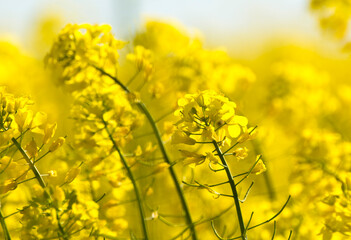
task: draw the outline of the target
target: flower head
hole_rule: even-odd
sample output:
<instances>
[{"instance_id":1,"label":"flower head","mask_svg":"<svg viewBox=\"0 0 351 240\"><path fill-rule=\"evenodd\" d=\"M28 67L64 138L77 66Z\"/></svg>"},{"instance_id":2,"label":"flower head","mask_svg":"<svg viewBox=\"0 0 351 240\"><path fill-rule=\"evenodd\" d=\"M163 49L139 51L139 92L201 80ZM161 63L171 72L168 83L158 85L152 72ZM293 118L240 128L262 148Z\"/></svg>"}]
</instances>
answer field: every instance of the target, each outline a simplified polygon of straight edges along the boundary
<instances>
[{"instance_id":1,"label":"flower head","mask_svg":"<svg viewBox=\"0 0 351 240\"><path fill-rule=\"evenodd\" d=\"M178 131L174 136L180 135L179 131L187 134L188 135L201 136L201 141L210 141L214 140L219 142L222 141L230 144L232 138L236 138L245 130L248 123L247 118L242 116L236 115L235 112L236 104L221 94L215 93L217 92L207 90L196 94L189 94L182 98L178 102L179 108L175 114L181 118L177 123ZM179 141L174 142L179 144Z\"/></svg>"}]
</instances>

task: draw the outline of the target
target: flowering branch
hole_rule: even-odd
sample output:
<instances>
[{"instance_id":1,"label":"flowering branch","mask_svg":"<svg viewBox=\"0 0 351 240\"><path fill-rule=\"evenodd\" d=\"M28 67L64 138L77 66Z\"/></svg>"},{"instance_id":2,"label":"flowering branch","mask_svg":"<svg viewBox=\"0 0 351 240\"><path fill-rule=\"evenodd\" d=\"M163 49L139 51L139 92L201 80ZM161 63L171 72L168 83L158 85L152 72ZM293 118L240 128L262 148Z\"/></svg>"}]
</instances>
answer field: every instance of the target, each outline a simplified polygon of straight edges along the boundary
<instances>
[{"instance_id":1,"label":"flowering branch","mask_svg":"<svg viewBox=\"0 0 351 240\"><path fill-rule=\"evenodd\" d=\"M29 156L28 156L20 145L15 138L12 138L12 140L14 144L20 152L28 164L31 170L35 176L41 187L44 188L46 187L46 185L40 173L34 164L30 159Z\"/></svg>"},{"instance_id":2,"label":"flowering branch","mask_svg":"<svg viewBox=\"0 0 351 240\"><path fill-rule=\"evenodd\" d=\"M242 240L246 240L247 239L246 234L244 222L241 210L239 197L237 192L236 185L232 177L234 175L232 175L228 165L216 141L214 140L213 139L213 144L216 149L218 155L221 160L222 164L226 166L225 170L227 175L230 186L232 191L238 219L239 224L241 233L241 238Z\"/></svg>"},{"instance_id":3,"label":"flowering branch","mask_svg":"<svg viewBox=\"0 0 351 240\"><path fill-rule=\"evenodd\" d=\"M133 185L133 187L137 200L139 211L140 214L142 219L141 221L143 230L143 233L146 240L149 239L146 224L145 215L143 207L141 201L141 196L139 192L138 187L135 180L131 170L126 161L116 142L110 132L108 128L107 122L102 118L102 121L104 125L105 130L107 133L111 142L112 142L114 149L116 150L120 157L122 163L127 171L129 177Z\"/></svg>"},{"instance_id":4,"label":"flowering branch","mask_svg":"<svg viewBox=\"0 0 351 240\"><path fill-rule=\"evenodd\" d=\"M181 187L178 181L178 178L172 166L172 164L164 146L163 143L160 132L152 116L143 102L137 100L136 104L143 113L144 113L148 120L152 128L163 156L166 163L170 164L170 167L168 168L177 191L184 211L185 213L187 223L190 227L190 229L192 232L192 239L197 240L196 232L194 227L192 223L193 223L189 209L186 201ZM128 87L127 87L117 78L108 73L101 68L100 68L96 66L92 66L95 68L103 74L110 78L118 85L127 93L131 93L131 92Z\"/></svg>"}]
</instances>

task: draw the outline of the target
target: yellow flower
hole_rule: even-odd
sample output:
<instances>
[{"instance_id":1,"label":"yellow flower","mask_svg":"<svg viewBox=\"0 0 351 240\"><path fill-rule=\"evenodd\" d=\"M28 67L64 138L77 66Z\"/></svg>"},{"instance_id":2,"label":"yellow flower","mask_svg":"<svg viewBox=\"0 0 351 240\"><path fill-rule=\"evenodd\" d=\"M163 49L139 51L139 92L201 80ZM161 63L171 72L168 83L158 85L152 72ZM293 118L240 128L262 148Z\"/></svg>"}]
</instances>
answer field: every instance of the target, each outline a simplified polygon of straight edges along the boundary
<instances>
[{"instance_id":1,"label":"yellow flower","mask_svg":"<svg viewBox=\"0 0 351 240\"><path fill-rule=\"evenodd\" d=\"M190 166L198 165L202 163L206 160L206 156L193 152L192 152L185 150L179 150L184 157L186 157L183 162L186 165L192 165Z\"/></svg>"},{"instance_id":2,"label":"yellow flower","mask_svg":"<svg viewBox=\"0 0 351 240\"><path fill-rule=\"evenodd\" d=\"M233 151L233 155L239 160L245 159L248 155L248 149L245 147L241 148L238 148Z\"/></svg>"},{"instance_id":3,"label":"yellow flower","mask_svg":"<svg viewBox=\"0 0 351 240\"><path fill-rule=\"evenodd\" d=\"M0 185L0 194L4 194L17 188L17 183L15 179L13 178L14 179L9 179L4 182L1 184Z\"/></svg>"},{"instance_id":4,"label":"yellow flower","mask_svg":"<svg viewBox=\"0 0 351 240\"><path fill-rule=\"evenodd\" d=\"M220 162L218 161L220 161L218 157L217 157L211 152L207 152L206 155L206 159L207 159L212 163L216 164Z\"/></svg>"},{"instance_id":5,"label":"yellow flower","mask_svg":"<svg viewBox=\"0 0 351 240\"><path fill-rule=\"evenodd\" d=\"M80 171L80 167L74 167L70 169L67 173L65 177L65 178L64 182L66 183L70 183L79 175Z\"/></svg>"},{"instance_id":6,"label":"yellow flower","mask_svg":"<svg viewBox=\"0 0 351 240\"><path fill-rule=\"evenodd\" d=\"M32 139L25 147L26 152L30 158L33 158L37 156L38 152L38 148L36 143L34 139Z\"/></svg>"},{"instance_id":7,"label":"yellow flower","mask_svg":"<svg viewBox=\"0 0 351 240\"><path fill-rule=\"evenodd\" d=\"M23 109L19 109L15 116L15 121L17 124L19 131L22 132L27 129L31 127L31 125L33 117L33 113L31 110Z\"/></svg>"},{"instance_id":8,"label":"yellow flower","mask_svg":"<svg viewBox=\"0 0 351 240\"><path fill-rule=\"evenodd\" d=\"M49 148L49 151L53 152L55 151L65 143L65 139L64 137L60 137L52 143Z\"/></svg>"},{"instance_id":9,"label":"yellow flower","mask_svg":"<svg viewBox=\"0 0 351 240\"><path fill-rule=\"evenodd\" d=\"M75 90L89 86L90 77L86 78L86 74L97 76L97 72L92 65L101 68L116 71L119 55L118 50L124 47L125 43L116 39L111 32L111 27L108 25L97 25L83 24L79 25L75 24L68 24L62 29L45 60L46 64L50 67L63 83L69 85L78 87L77 89L73 88Z\"/></svg>"},{"instance_id":10,"label":"yellow flower","mask_svg":"<svg viewBox=\"0 0 351 240\"><path fill-rule=\"evenodd\" d=\"M163 172L164 170L169 168L170 166L169 164L164 162L165 163L161 163L157 165L156 166L156 167L153 172L154 173L156 174L157 173Z\"/></svg>"},{"instance_id":11,"label":"yellow flower","mask_svg":"<svg viewBox=\"0 0 351 240\"><path fill-rule=\"evenodd\" d=\"M2 171L6 168L10 166L7 166L10 164L11 158L7 156L5 156L1 158L0 161L0 171Z\"/></svg>"},{"instance_id":12,"label":"yellow flower","mask_svg":"<svg viewBox=\"0 0 351 240\"><path fill-rule=\"evenodd\" d=\"M32 124L33 128L37 128L42 129L44 128L47 121L47 114L43 112L37 112L34 117L33 119L33 123Z\"/></svg>"},{"instance_id":13,"label":"yellow flower","mask_svg":"<svg viewBox=\"0 0 351 240\"><path fill-rule=\"evenodd\" d=\"M52 170L48 171L48 177L57 177L57 171L55 170Z\"/></svg>"},{"instance_id":14,"label":"yellow flower","mask_svg":"<svg viewBox=\"0 0 351 240\"><path fill-rule=\"evenodd\" d=\"M196 142L196 140L192 138L190 138L187 134L182 131L178 130L176 130L172 136L172 144L179 144L181 143L189 145L194 145Z\"/></svg>"},{"instance_id":15,"label":"yellow flower","mask_svg":"<svg viewBox=\"0 0 351 240\"><path fill-rule=\"evenodd\" d=\"M240 126L235 124L236 125L230 125L227 127L229 135L231 136L229 137L235 138L239 136L241 132L241 130Z\"/></svg>"},{"instance_id":16,"label":"yellow flower","mask_svg":"<svg viewBox=\"0 0 351 240\"><path fill-rule=\"evenodd\" d=\"M262 160L260 159L252 170L251 173L251 174L255 174L258 175L266 171L266 167Z\"/></svg>"},{"instance_id":17,"label":"yellow flower","mask_svg":"<svg viewBox=\"0 0 351 240\"><path fill-rule=\"evenodd\" d=\"M152 67L150 61L152 54L153 53L149 50L144 48L143 46L138 45L134 47L134 53L131 53L127 55L127 59L132 62L135 63L138 69L141 70L145 68L149 68Z\"/></svg>"},{"instance_id":18,"label":"yellow flower","mask_svg":"<svg viewBox=\"0 0 351 240\"><path fill-rule=\"evenodd\" d=\"M181 120L177 122L178 129L181 129L186 132L192 134L201 135L204 141L210 141L214 140L219 141L223 140L217 138L224 136L227 138L237 138L244 129L245 129L248 122L246 117L236 115L235 112L236 104L224 96L213 91L208 90L200 92L197 94L188 94L178 100L179 109L174 114L180 116ZM230 140L224 140L226 141L230 142Z\"/></svg>"},{"instance_id":19,"label":"yellow flower","mask_svg":"<svg viewBox=\"0 0 351 240\"><path fill-rule=\"evenodd\" d=\"M61 187L57 186L56 186L54 190L53 196L54 200L58 202L59 203L63 202L64 198L65 200L65 196L64 192Z\"/></svg>"},{"instance_id":20,"label":"yellow flower","mask_svg":"<svg viewBox=\"0 0 351 240\"><path fill-rule=\"evenodd\" d=\"M217 139L217 135L215 131L215 128L211 125L209 126L205 126L202 132L202 136L204 139L208 139L215 140Z\"/></svg>"},{"instance_id":21,"label":"yellow flower","mask_svg":"<svg viewBox=\"0 0 351 240\"><path fill-rule=\"evenodd\" d=\"M53 123L55 124L46 124L44 129L44 133L43 142L45 144L47 144L54 135L57 127L57 123Z\"/></svg>"},{"instance_id":22,"label":"yellow flower","mask_svg":"<svg viewBox=\"0 0 351 240\"><path fill-rule=\"evenodd\" d=\"M121 218L116 218L118 219L113 220L112 225L113 230L117 231L118 232L122 232L126 229L128 228L128 222L125 220Z\"/></svg>"},{"instance_id":23,"label":"yellow flower","mask_svg":"<svg viewBox=\"0 0 351 240\"><path fill-rule=\"evenodd\" d=\"M157 82L150 84L150 85L148 89L149 94L150 93L153 98L160 99L162 95L163 93L164 95L165 89L165 85L163 83L159 82Z\"/></svg>"}]
</instances>

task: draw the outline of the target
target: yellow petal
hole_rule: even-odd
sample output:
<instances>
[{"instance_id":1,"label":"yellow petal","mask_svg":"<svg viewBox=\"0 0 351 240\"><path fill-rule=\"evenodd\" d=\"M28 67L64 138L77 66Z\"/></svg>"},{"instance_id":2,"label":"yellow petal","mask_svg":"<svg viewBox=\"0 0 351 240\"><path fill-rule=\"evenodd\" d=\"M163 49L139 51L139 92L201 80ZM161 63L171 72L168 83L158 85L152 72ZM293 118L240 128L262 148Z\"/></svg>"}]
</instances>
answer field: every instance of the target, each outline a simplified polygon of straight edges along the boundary
<instances>
[{"instance_id":1,"label":"yellow petal","mask_svg":"<svg viewBox=\"0 0 351 240\"><path fill-rule=\"evenodd\" d=\"M0 194L4 194L17 188L17 183L15 179L9 179L4 182L4 183L0 185Z\"/></svg>"},{"instance_id":2,"label":"yellow petal","mask_svg":"<svg viewBox=\"0 0 351 240\"><path fill-rule=\"evenodd\" d=\"M34 127L43 128L45 124L47 121L47 114L43 112L37 112L34 117L33 120L32 126Z\"/></svg>"},{"instance_id":3,"label":"yellow petal","mask_svg":"<svg viewBox=\"0 0 351 240\"><path fill-rule=\"evenodd\" d=\"M27 110L20 109L15 116L15 121L17 124L19 131L22 132L31 126L32 119L33 113L31 112L33 111Z\"/></svg>"},{"instance_id":4,"label":"yellow petal","mask_svg":"<svg viewBox=\"0 0 351 240\"><path fill-rule=\"evenodd\" d=\"M80 169L79 167L75 167L71 169L70 169L68 173L66 175L65 179L65 183L69 183L73 181L79 174L80 173Z\"/></svg>"},{"instance_id":5,"label":"yellow petal","mask_svg":"<svg viewBox=\"0 0 351 240\"><path fill-rule=\"evenodd\" d=\"M228 128L229 135L233 138L235 138L239 136L241 132L241 130L240 126L235 124L236 125L229 125Z\"/></svg>"},{"instance_id":6,"label":"yellow petal","mask_svg":"<svg viewBox=\"0 0 351 240\"><path fill-rule=\"evenodd\" d=\"M53 123L55 124L48 124L45 126L44 133L43 143L46 144L48 143L50 139L54 136L57 126L57 123Z\"/></svg>"},{"instance_id":7,"label":"yellow petal","mask_svg":"<svg viewBox=\"0 0 351 240\"><path fill-rule=\"evenodd\" d=\"M190 145L194 145L196 142L196 140L191 138L183 132L178 130L178 131L175 132L172 137L172 144L179 144L181 143Z\"/></svg>"},{"instance_id":8,"label":"yellow petal","mask_svg":"<svg viewBox=\"0 0 351 240\"><path fill-rule=\"evenodd\" d=\"M251 174L255 174L258 175L266 171L266 167L262 160L259 160L251 172Z\"/></svg>"},{"instance_id":9,"label":"yellow petal","mask_svg":"<svg viewBox=\"0 0 351 240\"><path fill-rule=\"evenodd\" d=\"M49 148L49 151L53 152L55 151L65 143L65 138L63 137L59 137L58 139L53 142Z\"/></svg>"},{"instance_id":10,"label":"yellow petal","mask_svg":"<svg viewBox=\"0 0 351 240\"><path fill-rule=\"evenodd\" d=\"M206 155L206 159L209 159L210 162L216 164L220 161L219 160L218 157L214 156L215 155L211 152L207 152Z\"/></svg>"},{"instance_id":11,"label":"yellow petal","mask_svg":"<svg viewBox=\"0 0 351 240\"><path fill-rule=\"evenodd\" d=\"M37 144L36 143L34 139L32 139L25 147L26 152L30 158L33 158L37 156L38 152Z\"/></svg>"},{"instance_id":12,"label":"yellow petal","mask_svg":"<svg viewBox=\"0 0 351 240\"><path fill-rule=\"evenodd\" d=\"M248 119L246 117L242 116L235 115L233 119L233 121L241 126L247 126L248 122Z\"/></svg>"},{"instance_id":13,"label":"yellow petal","mask_svg":"<svg viewBox=\"0 0 351 240\"><path fill-rule=\"evenodd\" d=\"M57 186L56 186L54 190L53 196L54 200L60 203L65 199L65 195L64 192L61 187Z\"/></svg>"}]
</instances>

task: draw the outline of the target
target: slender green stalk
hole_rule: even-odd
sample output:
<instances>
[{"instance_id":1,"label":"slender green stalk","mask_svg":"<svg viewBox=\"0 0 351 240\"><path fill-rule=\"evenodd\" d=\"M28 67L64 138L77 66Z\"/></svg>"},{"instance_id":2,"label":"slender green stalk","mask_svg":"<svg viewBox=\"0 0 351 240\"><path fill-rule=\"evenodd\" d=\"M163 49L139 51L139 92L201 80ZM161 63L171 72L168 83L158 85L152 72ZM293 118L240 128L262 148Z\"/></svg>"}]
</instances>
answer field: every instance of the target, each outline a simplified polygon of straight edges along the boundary
<instances>
[{"instance_id":1,"label":"slender green stalk","mask_svg":"<svg viewBox=\"0 0 351 240\"><path fill-rule=\"evenodd\" d=\"M271 221L277 217L279 215L280 215L283 210L284 210L288 203L291 197L290 194L287 200L283 206L274 216L267 220L253 226L248 228L248 230L258 227L267 223Z\"/></svg>"},{"instance_id":2,"label":"slender green stalk","mask_svg":"<svg viewBox=\"0 0 351 240\"><path fill-rule=\"evenodd\" d=\"M20 145L15 138L12 138L12 140L14 144L18 149L30 167L31 170L34 174L41 187L44 188L46 187L46 185L38 170L34 164L30 159L23 149Z\"/></svg>"},{"instance_id":3,"label":"slender green stalk","mask_svg":"<svg viewBox=\"0 0 351 240\"><path fill-rule=\"evenodd\" d=\"M192 238L193 240L197 240L197 237L194 225L191 216L190 212L177 176L171 162L169 157L166 151L162 141L161 135L155 122L153 118L143 102L142 103L141 101L136 103L139 109L144 113L148 120L153 130L157 140L158 144L163 156L166 163L170 164L169 171L176 188L179 197L184 211L187 223L190 227L190 229L192 232ZM119 81L119 79L106 72L102 69L95 66L94 67L103 74L109 77L127 93L131 92L123 83Z\"/></svg>"},{"instance_id":4,"label":"slender green stalk","mask_svg":"<svg viewBox=\"0 0 351 240\"><path fill-rule=\"evenodd\" d=\"M12 140L14 144L20 152L30 167L30 168L41 187L44 189L44 193L47 198L51 199L51 197L49 193L46 188L46 185L39 171L27 154L25 152L21 146L14 137ZM62 227L60 222L58 218L58 225L60 231L62 235L61 237L66 240L67 239L68 239L64 230ZM58 217L58 215L56 216Z\"/></svg>"},{"instance_id":5,"label":"slender green stalk","mask_svg":"<svg viewBox=\"0 0 351 240\"><path fill-rule=\"evenodd\" d=\"M2 212L0 208L0 221L3 231L4 239L7 240L11 240L11 237L6 224L5 219L2 213Z\"/></svg>"},{"instance_id":6,"label":"slender green stalk","mask_svg":"<svg viewBox=\"0 0 351 240\"><path fill-rule=\"evenodd\" d=\"M106 120L102 119L105 129L108 135L110 140L112 143L115 150L116 150L120 157L122 163L127 171L129 179L131 180L137 201L140 215L141 216L141 220L143 231L144 236L146 240L149 239L148 234L146 223L145 215L141 200L141 195L140 195L136 181L133 175L131 170L126 161L116 142L110 132L107 125Z\"/></svg>"},{"instance_id":7,"label":"slender green stalk","mask_svg":"<svg viewBox=\"0 0 351 240\"><path fill-rule=\"evenodd\" d=\"M241 238L242 240L246 240L246 234L244 222L241 210L239 198L234 180L233 180L231 172L223 155L216 141L214 139L213 141L213 145L214 145L218 155L220 157L222 164L226 166L225 169L228 179L230 186L232 190L233 196L237 214L238 221L240 228L241 234Z\"/></svg>"},{"instance_id":8,"label":"slender green stalk","mask_svg":"<svg viewBox=\"0 0 351 240\"><path fill-rule=\"evenodd\" d=\"M23 208L12 213L6 216L4 216L4 220L5 219L14 215L21 212L22 211L29 207L30 206L27 206L23 207Z\"/></svg>"}]
</instances>

